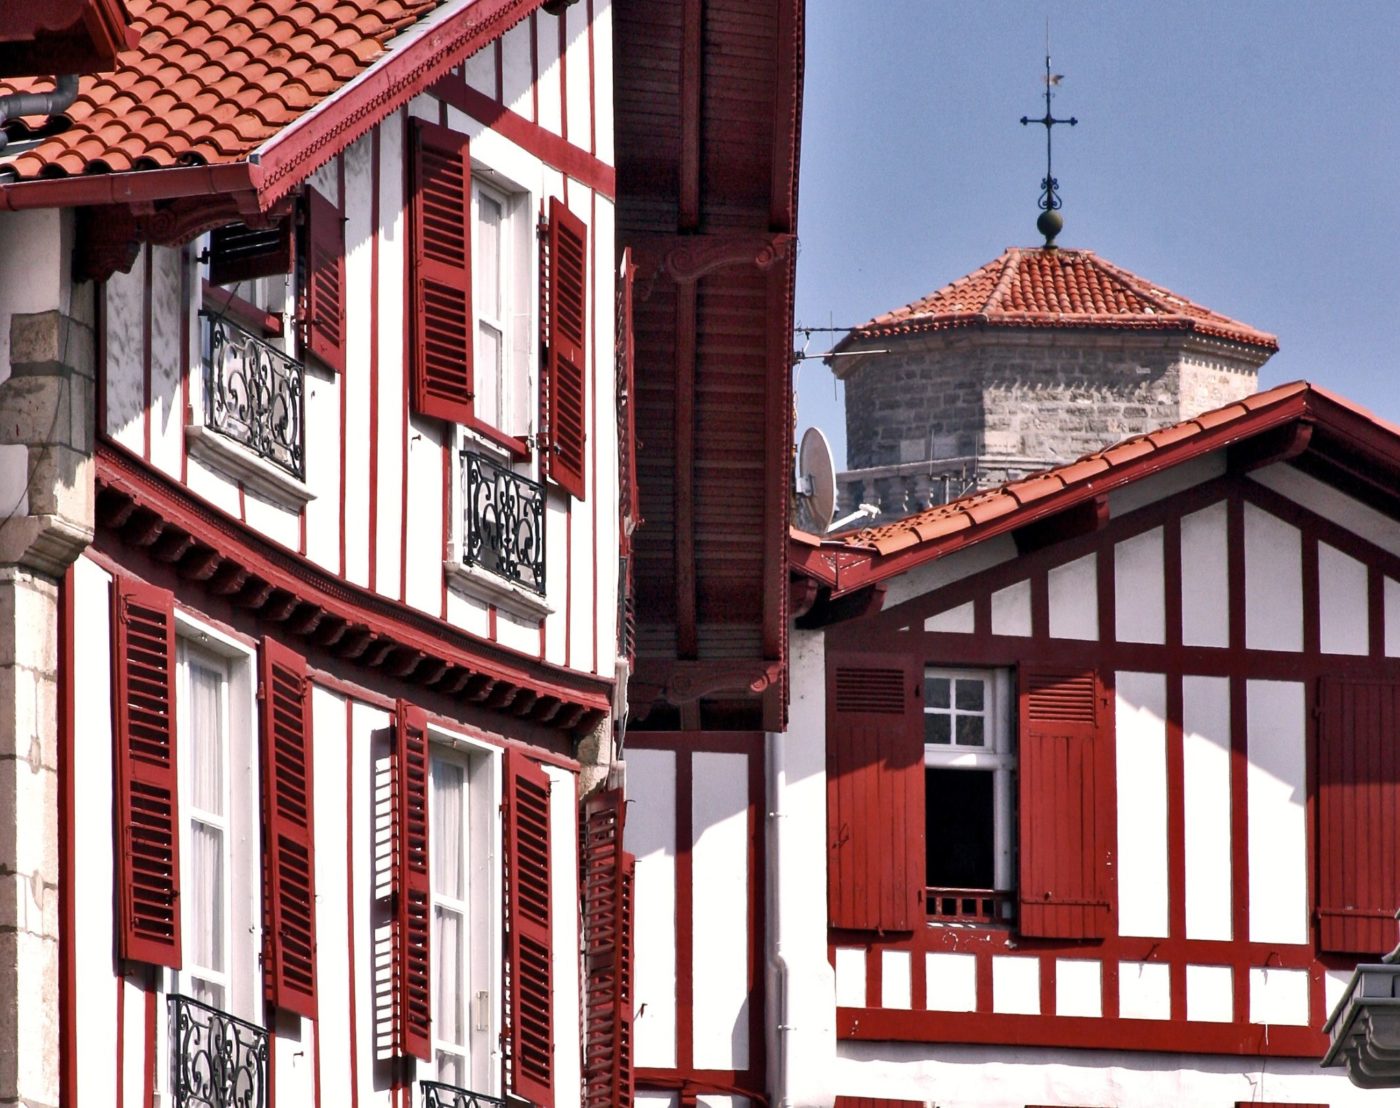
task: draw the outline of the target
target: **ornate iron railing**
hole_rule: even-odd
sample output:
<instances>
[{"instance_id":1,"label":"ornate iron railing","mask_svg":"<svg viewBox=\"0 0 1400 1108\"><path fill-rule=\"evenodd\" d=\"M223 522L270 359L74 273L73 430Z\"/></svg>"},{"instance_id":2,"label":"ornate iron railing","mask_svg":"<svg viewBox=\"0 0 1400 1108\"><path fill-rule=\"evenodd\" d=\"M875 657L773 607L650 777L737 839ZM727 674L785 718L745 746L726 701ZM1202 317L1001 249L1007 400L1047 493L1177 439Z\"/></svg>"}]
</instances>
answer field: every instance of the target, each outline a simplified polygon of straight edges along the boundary
<instances>
[{"instance_id":1,"label":"ornate iron railing","mask_svg":"<svg viewBox=\"0 0 1400 1108\"><path fill-rule=\"evenodd\" d=\"M498 1108L505 1103L503 1099L473 1092L442 1083L424 1081L420 1083L423 1093L422 1108Z\"/></svg>"},{"instance_id":2,"label":"ornate iron railing","mask_svg":"<svg viewBox=\"0 0 1400 1108\"><path fill-rule=\"evenodd\" d=\"M516 474L486 457L465 450L462 454L464 480L465 532L463 560L466 564L479 566L500 577L543 595L545 591L545 497L543 485Z\"/></svg>"},{"instance_id":3,"label":"ornate iron railing","mask_svg":"<svg viewBox=\"0 0 1400 1108\"><path fill-rule=\"evenodd\" d=\"M305 477L304 438L304 370L302 364L224 317L205 312L205 424L301 480Z\"/></svg>"},{"instance_id":4,"label":"ornate iron railing","mask_svg":"<svg viewBox=\"0 0 1400 1108\"><path fill-rule=\"evenodd\" d=\"M268 1036L265 1030L187 997L175 994L169 997L173 1101L175 1108L264 1108L268 1101Z\"/></svg>"}]
</instances>

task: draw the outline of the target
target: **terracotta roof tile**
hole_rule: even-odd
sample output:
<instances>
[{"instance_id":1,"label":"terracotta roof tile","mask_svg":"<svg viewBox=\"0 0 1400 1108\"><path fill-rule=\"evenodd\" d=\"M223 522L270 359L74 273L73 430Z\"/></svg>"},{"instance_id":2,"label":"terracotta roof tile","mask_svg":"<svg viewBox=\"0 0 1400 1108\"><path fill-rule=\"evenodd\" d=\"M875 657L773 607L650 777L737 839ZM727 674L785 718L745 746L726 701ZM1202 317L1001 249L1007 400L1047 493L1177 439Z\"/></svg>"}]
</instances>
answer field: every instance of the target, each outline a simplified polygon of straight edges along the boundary
<instances>
[{"instance_id":1,"label":"terracotta roof tile","mask_svg":"<svg viewBox=\"0 0 1400 1108\"><path fill-rule=\"evenodd\" d=\"M1123 330L1189 330L1270 350L1278 349L1276 337L1212 311L1140 277L1085 250L1012 247L980 269L905 306L877 316L855 329L836 346L838 350L859 339L948 330L960 327L1078 327Z\"/></svg>"},{"instance_id":2,"label":"terracotta roof tile","mask_svg":"<svg viewBox=\"0 0 1400 1108\"><path fill-rule=\"evenodd\" d=\"M1242 420L1251 413L1313 390L1306 382L1293 382L1262 392L1188 420L1120 442L1078 460L878 526L864 528L833 537L832 541L867 549L886 555L963 530L982 526L1037 501L1076 486L1091 486L1094 481L1133 461ZM1322 392L1337 403L1347 404Z\"/></svg>"},{"instance_id":3,"label":"terracotta roof tile","mask_svg":"<svg viewBox=\"0 0 1400 1108\"><path fill-rule=\"evenodd\" d=\"M388 40L446 1L438 0L126 0L140 44L119 56L116 71L80 78L80 94L67 113L72 125L32 148L0 158L0 172L19 179L122 170L149 160L159 165L239 161L385 54ZM17 80L0 82L0 94L49 87L46 81Z\"/></svg>"}]
</instances>

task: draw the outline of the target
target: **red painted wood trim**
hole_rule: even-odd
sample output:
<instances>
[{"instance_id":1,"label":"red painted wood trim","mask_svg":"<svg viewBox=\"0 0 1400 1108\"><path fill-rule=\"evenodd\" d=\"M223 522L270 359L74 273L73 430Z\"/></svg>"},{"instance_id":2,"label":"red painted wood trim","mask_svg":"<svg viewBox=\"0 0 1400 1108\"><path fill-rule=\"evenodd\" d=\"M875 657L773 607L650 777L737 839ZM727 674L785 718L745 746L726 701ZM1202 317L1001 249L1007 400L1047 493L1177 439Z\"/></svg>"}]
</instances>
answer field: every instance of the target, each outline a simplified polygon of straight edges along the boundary
<instances>
[{"instance_id":1,"label":"red painted wood trim","mask_svg":"<svg viewBox=\"0 0 1400 1108\"><path fill-rule=\"evenodd\" d=\"M246 161L206 166L168 167L155 171L138 171L15 182L0 185L0 210L16 211L37 208L95 206L138 203L155 200L208 195L233 195L253 209L258 206L256 190L263 177L261 168Z\"/></svg>"},{"instance_id":2,"label":"red painted wood trim","mask_svg":"<svg viewBox=\"0 0 1400 1108\"><path fill-rule=\"evenodd\" d=\"M371 195L370 202L371 258L369 366L368 523L365 540L368 544L367 557L367 584L374 591L377 585L378 479L379 442L379 264L381 229L380 175L381 171L381 131L375 127L371 141ZM407 120L404 113L400 113L401 145L405 151L410 140ZM405 304L409 303L405 281ZM406 330L409 315L405 312L404 317ZM407 254L405 250L403 265L407 267ZM404 211L409 207L405 196Z\"/></svg>"},{"instance_id":3,"label":"red painted wood trim","mask_svg":"<svg viewBox=\"0 0 1400 1108\"><path fill-rule=\"evenodd\" d=\"M774 82L773 133L769 210L769 228L792 230L796 223L796 199L801 100L801 71L803 52L803 5L788 0L775 5L777 24ZM784 321L791 322L790 312Z\"/></svg>"},{"instance_id":4,"label":"red painted wood trim","mask_svg":"<svg viewBox=\"0 0 1400 1108\"><path fill-rule=\"evenodd\" d=\"M680 112L681 145L679 169L679 199L678 222L680 230L695 230L700 222L701 127L703 80L703 0L681 0Z\"/></svg>"},{"instance_id":5,"label":"red painted wood trim","mask_svg":"<svg viewBox=\"0 0 1400 1108\"><path fill-rule=\"evenodd\" d=\"M145 1108L155 1108L155 1077L157 1053L156 1032L156 1006L157 996L155 971L151 969L149 979L145 982L144 1005L144 1054L142 1065L145 1077L145 1091L144 1098ZM269 1061L269 1073L272 1065ZM269 1036L270 1041L276 1036Z\"/></svg>"},{"instance_id":6,"label":"red painted wood trim","mask_svg":"<svg viewBox=\"0 0 1400 1108\"><path fill-rule=\"evenodd\" d=\"M152 457L151 444L151 412L153 400L152 359L153 323L152 319L153 303L153 247L148 243L142 247L142 269L143 279L141 308L142 316L142 371L143 405L142 419L143 435L143 456L149 463Z\"/></svg>"},{"instance_id":7,"label":"red painted wood trim","mask_svg":"<svg viewBox=\"0 0 1400 1108\"><path fill-rule=\"evenodd\" d=\"M284 331L282 315L265 310L231 291L210 283L207 278L201 278L202 308L226 317L241 326L263 338L281 337Z\"/></svg>"},{"instance_id":8,"label":"red painted wood trim","mask_svg":"<svg viewBox=\"0 0 1400 1108\"><path fill-rule=\"evenodd\" d=\"M445 435L440 447L440 459L442 482L442 531L441 556L444 563L450 560L452 553L452 536L454 532L452 485L456 470L455 459L449 437ZM448 619L448 595L447 576L444 572L441 576L440 601L440 618L445 621Z\"/></svg>"},{"instance_id":9,"label":"red painted wood trim","mask_svg":"<svg viewBox=\"0 0 1400 1108\"><path fill-rule=\"evenodd\" d=\"M1248 875L1249 867L1247 799L1248 739L1246 685L1242 675L1232 674L1229 689L1230 711L1230 757L1231 913L1231 936L1236 948L1249 940L1249 920ZM1227 498L1227 571L1229 615L1228 638L1232 658L1245 659L1245 570L1243 501L1236 491ZM1232 980L1232 1011L1236 1016L1249 1011L1248 973L1235 969Z\"/></svg>"},{"instance_id":10,"label":"red painted wood trim","mask_svg":"<svg viewBox=\"0 0 1400 1108\"><path fill-rule=\"evenodd\" d=\"M675 459L674 496L674 540L677 654L681 660L698 657L697 596L694 514L694 460L695 416L694 400L697 366L696 331L697 309L697 290L695 281L676 285L675 347L676 351L676 378L673 427Z\"/></svg>"},{"instance_id":11,"label":"red painted wood trim","mask_svg":"<svg viewBox=\"0 0 1400 1108\"><path fill-rule=\"evenodd\" d=\"M338 394L339 416L339 501L338 568L342 578L346 573L346 508L347 478L346 474L348 434L346 425L348 408L348 386L345 372L336 376ZM345 211L346 177L344 159L338 160L338 183L342 215ZM345 285L346 307L346 319L345 323L348 347L350 284L347 270ZM378 129L371 144L372 164L377 163L377 147ZM371 184L371 204L377 201L377 185ZM301 512L305 520L305 505ZM372 225L371 234L375 233Z\"/></svg>"},{"instance_id":12,"label":"red painted wood trim","mask_svg":"<svg viewBox=\"0 0 1400 1108\"><path fill-rule=\"evenodd\" d=\"M591 574L592 604L591 610L589 654L592 660L590 668L593 673L600 673L599 630L599 556L600 546L598 520L599 489L598 446L598 350L602 337L597 327L598 279L597 192L592 190L589 197L590 213L588 242L589 256L589 288L593 294L588 297L589 319L586 358L588 387L588 471L585 482L592 488L589 497L591 516L591 546L588 552ZM591 54L591 20L589 26L590 122L591 129L592 59ZM615 333L615 328L608 328L608 337ZM609 302L615 305L617 297L612 297ZM611 380L615 381L615 364Z\"/></svg>"},{"instance_id":13,"label":"red painted wood trim","mask_svg":"<svg viewBox=\"0 0 1400 1108\"><path fill-rule=\"evenodd\" d=\"M69 1108L77 1108L77 1053L78 1047L76 1002L77 976L74 944L77 936L75 898L76 830L75 821L75 669L74 568L70 565L60 580L58 592L58 651L57 655L58 723L59 876L59 1063L61 1103Z\"/></svg>"},{"instance_id":14,"label":"red painted wood trim","mask_svg":"<svg viewBox=\"0 0 1400 1108\"><path fill-rule=\"evenodd\" d=\"M680 750L676 756L676 853L675 870L676 892L676 1050L677 1070L690 1073L694 1066L693 1046L694 1042L693 1005L694 1000L693 931L694 909L692 847L694 834L693 811L693 756L691 750Z\"/></svg>"},{"instance_id":15,"label":"red painted wood trim","mask_svg":"<svg viewBox=\"0 0 1400 1108\"><path fill-rule=\"evenodd\" d=\"M499 38L493 43L494 63L494 91L495 99L499 102L503 102L504 97L503 66L503 39Z\"/></svg>"},{"instance_id":16,"label":"red painted wood trim","mask_svg":"<svg viewBox=\"0 0 1400 1108\"><path fill-rule=\"evenodd\" d=\"M787 470L785 459L792 439L792 385L787 372L780 376L768 373L764 394L764 469L766 486L764 493L762 642L764 658L784 658L783 641L786 628L787 571L784 557L790 482L777 478ZM766 366L786 365L790 357L791 336L785 328L780 332L770 321L784 319L788 267L776 264L769 270L765 283L766 316L770 323L766 337ZM764 725L776 731L782 728L782 719L766 721Z\"/></svg>"},{"instance_id":17,"label":"red painted wood trim","mask_svg":"<svg viewBox=\"0 0 1400 1108\"><path fill-rule=\"evenodd\" d=\"M1186 892L1185 831L1186 819L1184 782L1183 679L1180 673L1166 673L1165 678L1165 760L1168 909L1168 934L1186 936L1185 896ZM1180 960L1170 962L1170 1011L1173 1022L1186 1020L1186 963Z\"/></svg>"},{"instance_id":18,"label":"red painted wood trim","mask_svg":"<svg viewBox=\"0 0 1400 1108\"><path fill-rule=\"evenodd\" d=\"M125 1067L125 1013L124 1009L126 977L119 964L116 979L116 1024L115 1047L115 1071L113 1083L114 1108L124 1108L125 1099L124 1095L125 1087L124 1079Z\"/></svg>"}]
</instances>

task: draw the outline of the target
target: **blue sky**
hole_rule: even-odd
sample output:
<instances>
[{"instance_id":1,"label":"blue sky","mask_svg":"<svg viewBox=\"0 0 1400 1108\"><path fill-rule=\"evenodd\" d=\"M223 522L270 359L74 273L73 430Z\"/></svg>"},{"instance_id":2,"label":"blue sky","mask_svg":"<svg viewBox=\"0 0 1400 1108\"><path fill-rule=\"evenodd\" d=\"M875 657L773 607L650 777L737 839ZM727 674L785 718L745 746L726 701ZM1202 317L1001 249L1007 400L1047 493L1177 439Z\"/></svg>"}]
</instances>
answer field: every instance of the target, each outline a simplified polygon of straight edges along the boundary
<instances>
[{"instance_id":1,"label":"blue sky","mask_svg":"<svg viewBox=\"0 0 1400 1108\"><path fill-rule=\"evenodd\" d=\"M1045 16L1050 13L1053 71L1066 74L1054 101L1055 116L1078 116L1077 128L1055 128L1055 169L1064 203L1062 246L1085 248L1222 313L1278 335L1282 348L1261 373L1261 388L1301 378L1332 388L1386 418L1400 422L1400 3L1390 0L1115 3L1101 0L947 2L940 0L808 0L796 320L803 324L848 326L914 299L990 261L1008 245L1034 245L1039 183L1044 171L1044 130L1017 121L1042 114ZM844 458L844 418L831 373L821 361L807 361L796 371L798 430L815 423L829 433L840 467ZM823 351L834 336L812 335L808 350Z\"/></svg>"}]
</instances>

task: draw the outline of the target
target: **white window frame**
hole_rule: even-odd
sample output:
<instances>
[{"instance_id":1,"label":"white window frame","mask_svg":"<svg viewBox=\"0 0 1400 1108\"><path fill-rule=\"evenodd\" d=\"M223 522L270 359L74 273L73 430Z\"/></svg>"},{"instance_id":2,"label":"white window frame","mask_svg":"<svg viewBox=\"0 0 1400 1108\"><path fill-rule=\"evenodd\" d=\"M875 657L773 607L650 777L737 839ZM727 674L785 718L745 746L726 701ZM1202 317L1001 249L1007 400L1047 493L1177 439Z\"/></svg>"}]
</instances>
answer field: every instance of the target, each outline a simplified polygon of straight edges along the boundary
<instances>
[{"instance_id":1,"label":"white window frame","mask_svg":"<svg viewBox=\"0 0 1400 1108\"><path fill-rule=\"evenodd\" d=\"M486 1095L499 1095L501 1063L502 898L501 863L503 848L501 809L503 794L503 771L500 747L430 725L429 730L430 772L440 761L458 765L466 771L466 835L467 887L465 944L469 960L463 967L464 995L457 998L459 1019L468 1040L463 1044L447 1044L437 1038L439 1006L445 1001L437 987L439 950L436 942L432 945L433 1019L433 1061L422 1071L429 1080L438 1080L438 1054L446 1047L465 1046L467 1079L464 1088ZM439 895L436 883L437 852L442 847L434 809L434 788L430 777L429 800L429 867L433 905L431 917L435 929Z\"/></svg>"},{"instance_id":2,"label":"white window frame","mask_svg":"<svg viewBox=\"0 0 1400 1108\"><path fill-rule=\"evenodd\" d=\"M472 415L482 425L524 442L532 441L537 415L534 402L536 327L537 250L535 246L532 194L490 167L473 163L471 215L473 318L471 335L476 398ZM499 312L488 312L480 286L481 200L483 196L499 204L502 214L498 262L501 279ZM497 398L497 411L487 412L481 409L481 383L486 369L480 356L479 337L483 323L498 331L501 341L501 363L498 371L492 368ZM501 446L482 434L483 441L499 450Z\"/></svg>"},{"instance_id":3,"label":"white window frame","mask_svg":"<svg viewBox=\"0 0 1400 1108\"><path fill-rule=\"evenodd\" d=\"M192 889L192 759L189 755L189 663L194 654L223 666L226 677L223 710L226 727L225 766L225 837L224 856L226 877L224 1011L255 1024L262 1024L262 864L255 653L244 644L177 611L176 616L176 718L182 889ZM181 896L182 944L187 953L183 970L169 972L168 990L193 996L193 977L201 976L191 962L193 897Z\"/></svg>"},{"instance_id":4,"label":"white window frame","mask_svg":"<svg viewBox=\"0 0 1400 1108\"><path fill-rule=\"evenodd\" d=\"M1015 890L1016 809L1017 754L1012 706L1012 671L1008 669L963 669L929 666L924 671L925 678L949 678L955 680L978 680L984 684L984 733L991 741L982 747L924 742L924 768L991 771L993 775L994 881L993 891L1008 892ZM925 702L923 716L947 714L951 717L950 738L955 738L957 711L932 708ZM950 699L955 707L955 693Z\"/></svg>"}]
</instances>

